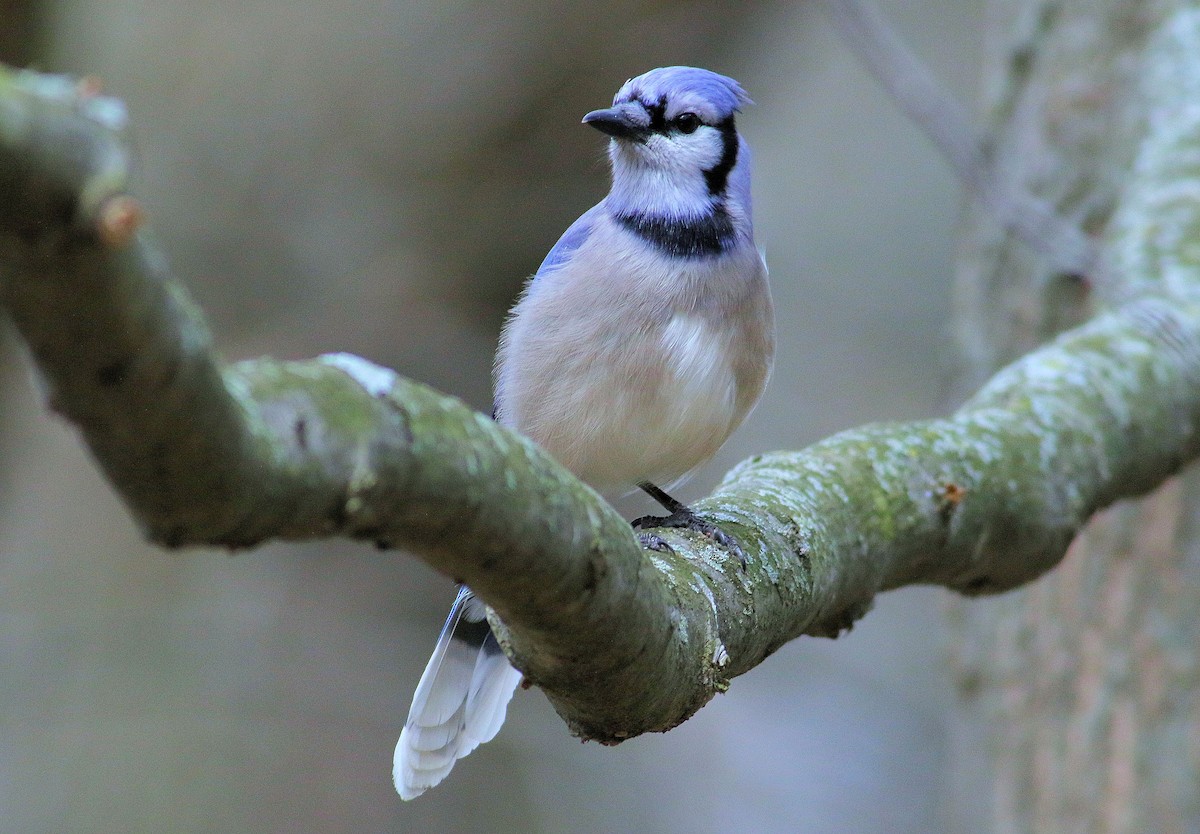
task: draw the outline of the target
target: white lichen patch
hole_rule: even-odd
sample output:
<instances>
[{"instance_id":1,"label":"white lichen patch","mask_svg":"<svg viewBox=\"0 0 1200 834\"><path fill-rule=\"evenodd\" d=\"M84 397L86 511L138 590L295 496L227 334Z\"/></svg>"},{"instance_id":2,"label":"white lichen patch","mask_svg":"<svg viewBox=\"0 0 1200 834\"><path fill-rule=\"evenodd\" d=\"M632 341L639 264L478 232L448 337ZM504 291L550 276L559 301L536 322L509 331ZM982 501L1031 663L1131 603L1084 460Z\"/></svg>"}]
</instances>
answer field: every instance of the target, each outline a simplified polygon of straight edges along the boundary
<instances>
[{"instance_id":1,"label":"white lichen patch","mask_svg":"<svg viewBox=\"0 0 1200 834\"><path fill-rule=\"evenodd\" d=\"M75 107L86 117L113 131L123 130L128 125L128 109L120 98L98 94L98 83L93 79L80 79L70 75L42 73L30 70L24 70L17 73L17 81L25 90L43 99Z\"/></svg>"},{"instance_id":2,"label":"white lichen patch","mask_svg":"<svg viewBox=\"0 0 1200 834\"><path fill-rule=\"evenodd\" d=\"M342 352L331 354L324 354L317 358L319 362L340 369L352 378L371 395L377 397L387 395L397 382L398 376L394 371L353 354Z\"/></svg>"},{"instance_id":3,"label":"white lichen patch","mask_svg":"<svg viewBox=\"0 0 1200 834\"><path fill-rule=\"evenodd\" d=\"M673 570L672 565L663 559L649 552L649 559L656 571L665 576L670 576Z\"/></svg>"},{"instance_id":4,"label":"white lichen patch","mask_svg":"<svg viewBox=\"0 0 1200 834\"><path fill-rule=\"evenodd\" d=\"M358 520L361 515L370 508L369 504L362 496L375 488L378 483L378 474L372 465L368 447L361 444L356 450L354 462L349 481L346 500L343 506L345 514L348 518Z\"/></svg>"},{"instance_id":5,"label":"white lichen patch","mask_svg":"<svg viewBox=\"0 0 1200 834\"><path fill-rule=\"evenodd\" d=\"M728 651L721 640L719 634L719 610L715 599L709 586L704 577L694 572L692 576L694 581L691 585L691 589L702 594L707 600L712 611L712 629L705 644L712 646L712 662L719 668L724 667L729 661Z\"/></svg>"},{"instance_id":6,"label":"white lichen patch","mask_svg":"<svg viewBox=\"0 0 1200 834\"><path fill-rule=\"evenodd\" d=\"M120 99L110 96L102 96L98 95L84 99L80 103L80 110L87 117L113 131L121 131L128 125L128 111L124 102Z\"/></svg>"}]
</instances>

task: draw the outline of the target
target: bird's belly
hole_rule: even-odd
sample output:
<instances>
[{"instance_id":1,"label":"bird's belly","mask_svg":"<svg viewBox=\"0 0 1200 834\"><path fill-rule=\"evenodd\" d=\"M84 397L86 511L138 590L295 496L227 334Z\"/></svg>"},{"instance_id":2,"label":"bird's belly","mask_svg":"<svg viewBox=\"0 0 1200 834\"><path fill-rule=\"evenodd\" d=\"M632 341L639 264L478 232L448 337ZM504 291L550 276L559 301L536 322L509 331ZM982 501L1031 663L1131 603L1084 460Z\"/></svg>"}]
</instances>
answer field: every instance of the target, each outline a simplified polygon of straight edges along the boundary
<instances>
[{"instance_id":1,"label":"bird's belly","mask_svg":"<svg viewBox=\"0 0 1200 834\"><path fill-rule=\"evenodd\" d=\"M522 352L521 385L511 386L507 408L515 417L514 426L539 443L577 476L602 491L626 489L641 481L669 483L691 471L715 454L736 425L736 380L728 358L728 338L701 319L678 315L664 326L643 329L610 350L584 353L532 350Z\"/></svg>"}]
</instances>

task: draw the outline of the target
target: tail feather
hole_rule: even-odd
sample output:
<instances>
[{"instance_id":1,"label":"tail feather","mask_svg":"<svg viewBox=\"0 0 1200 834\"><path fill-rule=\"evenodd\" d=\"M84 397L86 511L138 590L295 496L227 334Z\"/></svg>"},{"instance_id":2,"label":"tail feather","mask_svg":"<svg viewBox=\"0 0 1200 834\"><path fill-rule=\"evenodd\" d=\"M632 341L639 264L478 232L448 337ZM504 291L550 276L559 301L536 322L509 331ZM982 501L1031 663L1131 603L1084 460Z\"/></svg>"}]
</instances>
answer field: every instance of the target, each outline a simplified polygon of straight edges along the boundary
<instances>
[{"instance_id":1,"label":"tail feather","mask_svg":"<svg viewBox=\"0 0 1200 834\"><path fill-rule=\"evenodd\" d=\"M447 723L428 727L423 727L417 724L412 725L411 740L411 749L419 753L432 752L445 748L453 738L456 732L454 723Z\"/></svg>"},{"instance_id":2,"label":"tail feather","mask_svg":"<svg viewBox=\"0 0 1200 834\"><path fill-rule=\"evenodd\" d=\"M412 799L446 778L456 761L496 735L503 723L509 702L522 675L508 663L487 623L485 607L464 585L460 590L428 664L415 691L409 714L395 751L393 777L397 791L404 800Z\"/></svg>"},{"instance_id":3,"label":"tail feather","mask_svg":"<svg viewBox=\"0 0 1200 834\"><path fill-rule=\"evenodd\" d=\"M406 762L414 774L423 777L427 780L430 774L440 773L439 779L443 777L448 773L456 759L455 750L447 748L435 751L420 751L410 749L406 751Z\"/></svg>"},{"instance_id":4,"label":"tail feather","mask_svg":"<svg viewBox=\"0 0 1200 834\"><path fill-rule=\"evenodd\" d=\"M464 734L476 744L486 743L496 736L505 719L507 706L522 677L521 673L509 664L493 635L489 634L478 656L472 679L465 717Z\"/></svg>"}]
</instances>

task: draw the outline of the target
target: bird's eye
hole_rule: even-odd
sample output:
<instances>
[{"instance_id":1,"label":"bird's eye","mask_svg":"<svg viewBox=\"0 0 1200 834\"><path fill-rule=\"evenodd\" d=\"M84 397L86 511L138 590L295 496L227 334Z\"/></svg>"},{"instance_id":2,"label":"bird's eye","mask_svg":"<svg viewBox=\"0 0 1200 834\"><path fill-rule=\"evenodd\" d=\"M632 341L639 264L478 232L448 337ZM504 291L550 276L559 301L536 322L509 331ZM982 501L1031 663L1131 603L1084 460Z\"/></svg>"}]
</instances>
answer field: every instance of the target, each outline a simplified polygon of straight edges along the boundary
<instances>
[{"instance_id":1,"label":"bird's eye","mask_svg":"<svg viewBox=\"0 0 1200 834\"><path fill-rule=\"evenodd\" d=\"M675 124L679 131L684 134L690 134L695 132L702 123L700 119L696 114L689 112L684 112L675 118Z\"/></svg>"}]
</instances>

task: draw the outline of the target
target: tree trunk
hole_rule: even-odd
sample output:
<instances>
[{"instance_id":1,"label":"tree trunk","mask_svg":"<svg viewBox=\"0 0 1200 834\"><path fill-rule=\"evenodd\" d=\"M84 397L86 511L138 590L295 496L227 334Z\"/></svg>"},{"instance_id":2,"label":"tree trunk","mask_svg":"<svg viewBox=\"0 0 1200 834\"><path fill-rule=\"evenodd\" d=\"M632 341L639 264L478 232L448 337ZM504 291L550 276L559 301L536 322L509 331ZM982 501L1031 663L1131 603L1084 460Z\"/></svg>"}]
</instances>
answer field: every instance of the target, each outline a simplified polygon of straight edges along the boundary
<instances>
[{"instance_id":1,"label":"tree trunk","mask_svg":"<svg viewBox=\"0 0 1200 834\"><path fill-rule=\"evenodd\" d=\"M952 662L958 689L950 783L952 829L965 832L1179 832L1200 830L1200 558L1200 483L1193 472L1172 480L1145 499L1120 503L1092 520L1055 572L1019 591L988 601L954 601ZM1152 264L1161 271L1139 272L1153 260L1154 231L1147 225L1131 256L1114 243L1114 226L1137 226L1139 206L1169 207L1172 200L1196 202L1195 173L1183 167L1200 146L1199 98L1200 12L1184 3L1104 0L1065 3L1042 0L997 0L991 8L983 117L994 131L993 154L1001 168L1108 242L1108 267L1090 285L1055 275L976 210L967 218L959 276L957 323L966 360L961 379L966 392L1001 364L1149 281L1196 283L1196 264L1186 259Z\"/></svg>"}]
</instances>

